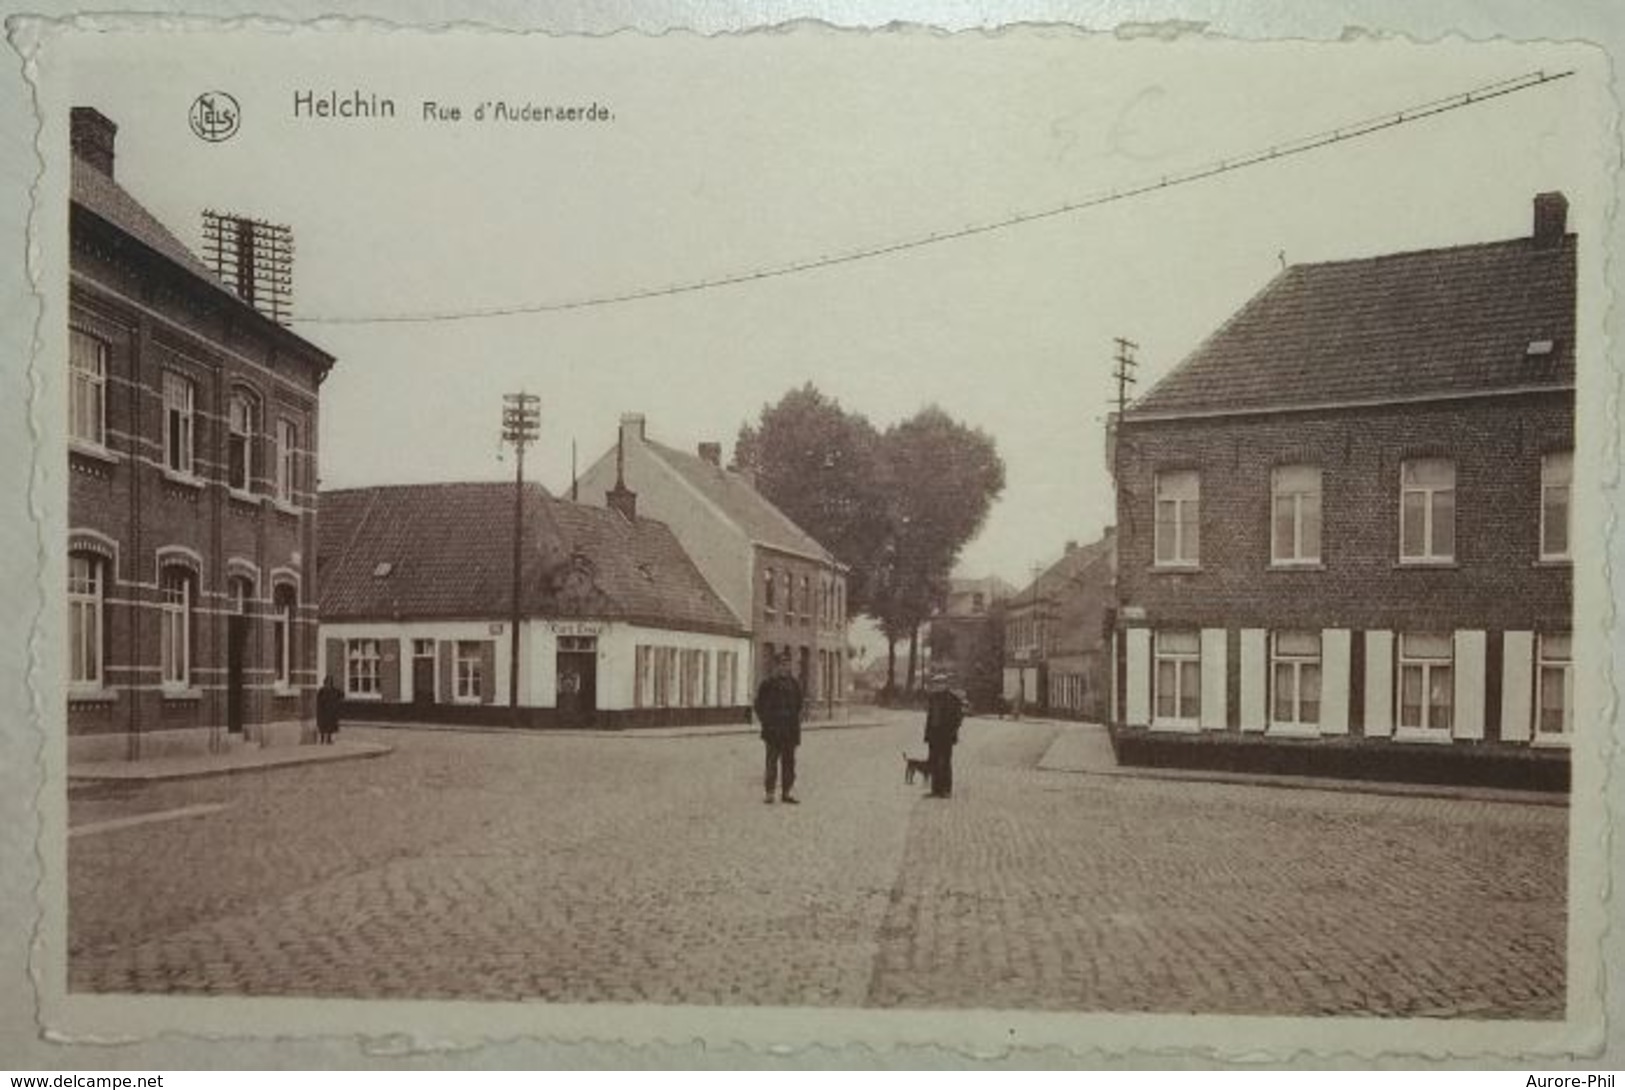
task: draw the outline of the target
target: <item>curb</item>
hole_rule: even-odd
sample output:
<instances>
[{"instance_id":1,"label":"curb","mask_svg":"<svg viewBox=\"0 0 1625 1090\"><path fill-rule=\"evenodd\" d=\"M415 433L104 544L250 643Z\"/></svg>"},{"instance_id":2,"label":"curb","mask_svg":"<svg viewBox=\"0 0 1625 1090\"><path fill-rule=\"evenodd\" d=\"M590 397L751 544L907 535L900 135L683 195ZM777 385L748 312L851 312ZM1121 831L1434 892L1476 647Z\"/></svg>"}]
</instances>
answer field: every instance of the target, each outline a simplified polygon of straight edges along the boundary
<instances>
[{"instance_id":1,"label":"curb","mask_svg":"<svg viewBox=\"0 0 1625 1090\"><path fill-rule=\"evenodd\" d=\"M67 776L68 788L177 781L260 772L322 763L377 758L393 752L394 746L376 743L349 743L358 748L332 754L309 755L289 753L286 757L274 757L237 763L166 770L159 768L140 768L141 761L130 762L131 770L76 771L70 766ZM290 751L318 747L289 746L284 748Z\"/></svg>"}]
</instances>

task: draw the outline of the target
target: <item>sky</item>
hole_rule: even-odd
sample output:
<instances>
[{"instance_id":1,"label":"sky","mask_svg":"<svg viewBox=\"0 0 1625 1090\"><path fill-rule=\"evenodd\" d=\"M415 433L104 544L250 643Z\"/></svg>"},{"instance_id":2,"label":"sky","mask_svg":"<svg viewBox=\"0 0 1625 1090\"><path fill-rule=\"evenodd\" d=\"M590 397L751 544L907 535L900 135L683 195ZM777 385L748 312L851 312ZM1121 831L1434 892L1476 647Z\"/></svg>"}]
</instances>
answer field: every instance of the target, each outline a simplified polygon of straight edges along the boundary
<instances>
[{"instance_id":1,"label":"sky","mask_svg":"<svg viewBox=\"0 0 1625 1090\"><path fill-rule=\"evenodd\" d=\"M884 429L932 402L994 437L1007 466L1007 486L959 568L1024 584L1070 540L1091 541L1114 519L1103 432L1116 336L1137 341L1143 392L1289 263L1321 261L1527 235L1535 192L1564 190L1582 243L1604 209L1600 60L1583 47L1358 40L1333 44L1120 40L1062 32L985 35L850 34L809 27L790 34L582 38L300 30L254 39L209 33L68 37L69 96L118 122L118 180L196 249L205 206L290 224L296 240L294 329L339 358L322 391L322 486L511 478L498 439L502 393L522 388L542 396L542 439L527 458L527 475L566 493L574 442L583 469L611 444L622 412L643 412L650 437L681 448L720 439L727 457L740 427L788 390L809 382ZM1537 70L1578 72L1535 89L1188 186L796 275L610 305L432 322L330 321L554 305L733 276L1035 213ZM475 106L497 102L604 106L613 120L559 124L475 122ZM296 93L388 96L397 116L361 121L295 117ZM227 90L242 103L242 129L227 142L197 140L185 119L202 90ZM423 101L460 108L459 121L423 120Z\"/></svg>"}]
</instances>

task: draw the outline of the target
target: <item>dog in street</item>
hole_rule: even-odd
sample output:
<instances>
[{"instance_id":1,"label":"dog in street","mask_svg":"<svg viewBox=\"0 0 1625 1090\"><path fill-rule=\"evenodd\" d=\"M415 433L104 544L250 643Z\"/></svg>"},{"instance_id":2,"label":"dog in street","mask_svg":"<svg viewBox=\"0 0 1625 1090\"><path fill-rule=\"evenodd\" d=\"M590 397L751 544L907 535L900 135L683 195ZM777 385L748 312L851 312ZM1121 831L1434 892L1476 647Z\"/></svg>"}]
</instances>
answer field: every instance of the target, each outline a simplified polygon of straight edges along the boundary
<instances>
[{"instance_id":1,"label":"dog in street","mask_svg":"<svg viewBox=\"0 0 1625 1090\"><path fill-rule=\"evenodd\" d=\"M928 785L932 774L928 759L912 757L904 752L905 768L904 784L914 784L916 777L922 777Z\"/></svg>"}]
</instances>

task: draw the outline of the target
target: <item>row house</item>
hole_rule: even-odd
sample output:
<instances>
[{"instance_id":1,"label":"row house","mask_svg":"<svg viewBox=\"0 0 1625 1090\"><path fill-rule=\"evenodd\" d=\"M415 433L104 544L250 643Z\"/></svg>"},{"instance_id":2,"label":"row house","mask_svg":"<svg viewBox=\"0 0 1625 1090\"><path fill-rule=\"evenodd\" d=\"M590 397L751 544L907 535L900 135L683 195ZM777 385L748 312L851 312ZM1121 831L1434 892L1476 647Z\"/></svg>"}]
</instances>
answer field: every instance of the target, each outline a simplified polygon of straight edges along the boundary
<instances>
[{"instance_id":1,"label":"row house","mask_svg":"<svg viewBox=\"0 0 1625 1090\"><path fill-rule=\"evenodd\" d=\"M238 297L115 179L115 123L91 108L72 110L68 370L67 702L70 761L103 760L221 749L246 739L264 744L309 737L314 714L316 625L313 577L318 390L334 359Z\"/></svg>"},{"instance_id":2,"label":"row house","mask_svg":"<svg viewBox=\"0 0 1625 1090\"><path fill-rule=\"evenodd\" d=\"M1109 528L1100 540L1083 546L1069 540L1061 557L1008 599L1005 609L1003 702L1017 712L1099 721L1105 718L1110 684L1109 645L1116 564L1115 533Z\"/></svg>"},{"instance_id":3,"label":"row house","mask_svg":"<svg viewBox=\"0 0 1625 1090\"><path fill-rule=\"evenodd\" d=\"M707 585L666 525L638 516L629 493L611 510L561 501L531 483L522 491L517 676L513 667L515 485L483 482L376 487L326 491L321 494L321 629L325 671L344 691L346 716L371 721L503 724L526 727L607 728L744 721L751 698L747 668L750 646L743 629Z\"/></svg>"},{"instance_id":4,"label":"row house","mask_svg":"<svg viewBox=\"0 0 1625 1090\"><path fill-rule=\"evenodd\" d=\"M1226 732L1292 739L1455 745L1566 746L1574 726L1571 563L1574 420L1576 243L1561 193L1537 196L1532 234L1510 240L1287 268L1117 422L1120 676L1115 721L1123 731Z\"/></svg>"},{"instance_id":5,"label":"row house","mask_svg":"<svg viewBox=\"0 0 1625 1090\"><path fill-rule=\"evenodd\" d=\"M753 654L748 676L758 682L767 675L777 654L787 652L811 708L828 713L844 703L847 685L846 642L847 603L846 568L828 551L756 490L748 475L722 467L720 443L701 442L692 455L649 439L643 415L630 412L622 417L617 443L581 474L574 485L583 502L610 505L619 489L634 492L643 510L669 527L713 590L752 638Z\"/></svg>"}]
</instances>

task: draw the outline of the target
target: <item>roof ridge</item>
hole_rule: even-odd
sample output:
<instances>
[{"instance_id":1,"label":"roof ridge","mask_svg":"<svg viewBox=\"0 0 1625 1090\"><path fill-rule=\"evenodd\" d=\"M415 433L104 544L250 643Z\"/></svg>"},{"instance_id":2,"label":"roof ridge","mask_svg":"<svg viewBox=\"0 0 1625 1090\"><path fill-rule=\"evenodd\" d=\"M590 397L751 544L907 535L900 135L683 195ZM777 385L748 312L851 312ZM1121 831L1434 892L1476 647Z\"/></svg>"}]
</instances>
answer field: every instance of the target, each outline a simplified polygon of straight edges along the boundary
<instances>
[{"instance_id":1,"label":"roof ridge","mask_svg":"<svg viewBox=\"0 0 1625 1090\"><path fill-rule=\"evenodd\" d=\"M1358 257L1334 258L1322 261L1298 262L1287 266L1285 271L1398 260L1430 255L1478 250L1515 247L1560 252L1564 248L1559 246L1545 247L1534 246L1533 236L1524 235L1497 240L1488 240L1389 252ZM1575 232L1567 232L1562 236L1565 243L1578 238Z\"/></svg>"}]
</instances>

